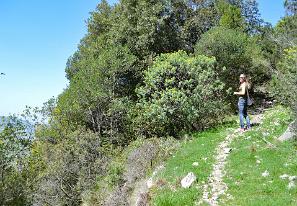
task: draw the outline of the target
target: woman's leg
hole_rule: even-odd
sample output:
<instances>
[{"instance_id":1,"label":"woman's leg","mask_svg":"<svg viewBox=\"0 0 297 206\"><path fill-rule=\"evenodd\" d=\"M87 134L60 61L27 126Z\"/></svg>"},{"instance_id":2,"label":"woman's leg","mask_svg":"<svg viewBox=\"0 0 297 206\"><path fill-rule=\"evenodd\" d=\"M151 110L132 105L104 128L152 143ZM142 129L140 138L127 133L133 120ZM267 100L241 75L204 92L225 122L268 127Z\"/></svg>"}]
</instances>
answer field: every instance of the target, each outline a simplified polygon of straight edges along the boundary
<instances>
[{"instance_id":1,"label":"woman's leg","mask_svg":"<svg viewBox=\"0 0 297 206\"><path fill-rule=\"evenodd\" d=\"M244 107L243 111L243 115L246 120L247 128L249 129L251 127L250 122L249 115L248 117L247 110L247 104L246 101Z\"/></svg>"},{"instance_id":2,"label":"woman's leg","mask_svg":"<svg viewBox=\"0 0 297 206\"><path fill-rule=\"evenodd\" d=\"M240 124L240 128L243 129L244 129L244 113L243 115L244 111L244 103L243 99L239 99L238 104L239 116Z\"/></svg>"}]
</instances>

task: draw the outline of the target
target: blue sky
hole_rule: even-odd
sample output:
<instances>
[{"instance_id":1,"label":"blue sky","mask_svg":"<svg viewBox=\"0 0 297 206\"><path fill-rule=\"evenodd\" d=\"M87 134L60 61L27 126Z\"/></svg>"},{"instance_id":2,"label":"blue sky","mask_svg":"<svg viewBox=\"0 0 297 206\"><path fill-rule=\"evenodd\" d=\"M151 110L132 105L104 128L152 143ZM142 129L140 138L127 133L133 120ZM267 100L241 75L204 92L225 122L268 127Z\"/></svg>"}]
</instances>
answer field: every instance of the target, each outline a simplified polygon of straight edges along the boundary
<instances>
[{"instance_id":1,"label":"blue sky","mask_svg":"<svg viewBox=\"0 0 297 206\"><path fill-rule=\"evenodd\" d=\"M85 21L89 18L89 12L94 10L99 2L99 0L53 0L49 1L35 0L1 0L0 5L0 71L7 74L4 76L0 76L0 116L9 114L22 112L26 105L33 106L40 106L53 96L60 94L67 85L64 71L67 59L74 53L81 38L86 34L87 30ZM284 15L283 0L264 0L259 0L259 8L263 18L274 25ZM109 0L111 4L118 0Z\"/></svg>"}]
</instances>

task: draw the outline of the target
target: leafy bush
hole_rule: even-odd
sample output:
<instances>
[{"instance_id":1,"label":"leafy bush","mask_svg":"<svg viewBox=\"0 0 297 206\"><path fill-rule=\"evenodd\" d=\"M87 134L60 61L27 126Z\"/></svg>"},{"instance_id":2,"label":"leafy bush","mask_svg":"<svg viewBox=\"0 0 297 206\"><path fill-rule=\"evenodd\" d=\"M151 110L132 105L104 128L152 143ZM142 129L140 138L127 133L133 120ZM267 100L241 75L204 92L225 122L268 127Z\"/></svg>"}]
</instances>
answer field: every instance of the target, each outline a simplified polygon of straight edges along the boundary
<instances>
[{"instance_id":1,"label":"leafy bush","mask_svg":"<svg viewBox=\"0 0 297 206\"><path fill-rule=\"evenodd\" d=\"M282 59L277 66L277 69L274 74L271 83L270 91L273 96L282 103L290 106L295 112L295 113L297 117L297 96L295 92L297 89L297 47L291 47L293 48L286 49L284 50L284 54Z\"/></svg>"},{"instance_id":2,"label":"leafy bush","mask_svg":"<svg viewBox=\"0 0 297 206\"><path fill-rule=\"evenodd\" d=\"M189 131L193 129L201 129L208 126L218 119L224 111L224 104L222 101L222 93L224 85L218 78L215 72L216 68L216 62L215 58L211 58L204 56L197 56L189 57L183 50L175 53L161 55L155 61L153 65L145 72L144 81L144 86L139 87L136 91L139 97L139 101L133 113L137 114L134 120L136 131L145 136L161 136L166 135L177 136L182 131Z\"/></svg>"},{"instance_id":3,"label":"leafy bush","mask_svg":"<svg viewBox=\"0 0 297 206\"><path fill-rule=\"evenodd\" d=\"M274 76L274 78L272 82L273 89L274 90L270 91L277 95L275 96L278 98L284 103L292 105L297 102L297 97L294 91L296 91L297 79L297 47L291 47L293 48L286 49L284 50L284 54L281 62L279 62L278 66L278 70Z\"/></svg>"}]
</instances>

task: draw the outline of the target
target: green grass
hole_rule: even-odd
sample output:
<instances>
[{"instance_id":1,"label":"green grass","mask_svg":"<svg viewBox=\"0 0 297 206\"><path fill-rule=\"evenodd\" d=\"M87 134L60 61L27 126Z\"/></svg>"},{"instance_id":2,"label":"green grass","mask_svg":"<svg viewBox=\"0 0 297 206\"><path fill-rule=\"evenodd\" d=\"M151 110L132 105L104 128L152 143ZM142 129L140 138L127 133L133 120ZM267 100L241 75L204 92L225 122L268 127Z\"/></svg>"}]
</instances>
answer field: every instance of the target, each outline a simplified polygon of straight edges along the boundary
<instances>
[{"instance_id":1,"label":"green grass","mask_svg":"<svg viewBox=\"0 0 297 206\"><path fill-rule=\"evenodd\" d=\"M261 124L255 127L250 131L236 137L231 144L232 151L227 160L226 169L226 175L224 179L228 186L227 194L231 194L231 199L226 196L220 197L219 201L220 205L259 206L283 206L297 205L297 188L288 189L289 179L280 179L280 175L287 174L291 176L297 176L297 148L296 141L279 142L277 139L286 129L288 125L292 120L288 109L278 106L264 113L265 118ZM215 149L221 141L239 125L234 123L234 119L239 119L234 115L230 124L214 129L199 133L195 133L191 139L183 142L181 147L173 156L169 158L165 165L165 169L161 170L154 179L155 185L150 191L151 200L150 205L163 206L187 206L194 205L197 200L201 199L203 190L202 186L206 181L211 172L214 161ZM189 172L193 172L198 178L196 183L187 189L183 189L180 184L180 180ZM270 173L267 177L261 176L266 170ZM191 166L193 162L198 162L200 166L196 167ZM266 143L271 142L273 146Z\"/></svg>"},{"instance_id":2,"label":"green grass","mask_svg":"<svg viewBox=\"0 0 297 206\"><path fill-rule=\"evenodd\" d=\"M297 176L297 171L296 142L291 141L279 142L276 138L280 136L286 129L290 121L291 121L289 111L282 107L277 107L272 110L265 113L265 117L262 124L245 133L234 140L231 145L233 149L228 159L226 170L227 174L224 180L227 184L229 188L227 192L232 195L233 199L221 198L221 205L266 206L282 206L297 205L297 191L296 187L292 189L288 189L289 179L283 180L278 176L285 174ZM263 178L262 174L267 170L269 172L269 176ZM270 142L275 146L269 146L266 141ZM256 162L260 159L260 163Z\"/></svg>"},{"instance_id":3,"label":"green grass","mask_svg":"<svg viewBox=\"0 0 297 206\"><path fill-rule=\"evenodd\" d=\"M201 186L205 183L212 169L212 165L214 161L215 148L233 129L237 127L233 116L233 120L229 121L229 123L219 128L193 134L193 138L191 140L183 142L181 148L166 162L164 170L160 171L153 182L157 182L156 186L151 189L151 205L164 206L187 206L194 205L195 201L202 197L202 190ZM179 181L190 172L192 172L197 176L197 181L194 185L187 189L182 188ZM192 166L192 162L198 162L200 166L196 167Z\"/></svg>"}]
</instances>

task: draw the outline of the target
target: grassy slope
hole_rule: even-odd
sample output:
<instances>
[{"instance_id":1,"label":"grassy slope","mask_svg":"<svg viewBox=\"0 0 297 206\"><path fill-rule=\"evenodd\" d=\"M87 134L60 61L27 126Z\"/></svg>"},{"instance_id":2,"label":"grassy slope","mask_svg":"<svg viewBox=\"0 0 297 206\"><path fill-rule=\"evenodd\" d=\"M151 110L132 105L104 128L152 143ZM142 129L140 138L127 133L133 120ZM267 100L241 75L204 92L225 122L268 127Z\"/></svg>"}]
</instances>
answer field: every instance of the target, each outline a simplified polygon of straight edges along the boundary
<instances>
[{"instance_id":1,"label":"grassy slope","mask_svg":"<svg viewBox=\"0 0 297 206\"><path fill-rule=\"evenodd\" d=\"M265 118L262 124L257 127L254 127L252 131L244 133L244 135L240 136L232 143L231 147L234 148L228 159L226 170L227 174L224 181L227 183L229 188L228 193L232 195L233 199L229 200L222 198L223 205L249 205L253 206L292 205L297 205L297 188L289 189L288 188L289 179L283 180L278 176L285 174L297 176L297 168L296 145L293 141L279 142L276 138L278 137L285 131L290 119L288 110L281 107L277 107L265 114ZM270 174L266 177L263 177L262 175L266 170ZM273 144L273 146L268 146L267 141ZM264 137L266 141L263 140Z\"/></svg>"},{"instance_id":2,"label":"grassy slope","mask_svg":"<svg viewBox=\"0 0 297 206\"><path fill-rule=\"evenodd\" d=\"M212 165L214 162L214 156L216 146L225 138L225 136L229 133L236 127L236 121L223 127L199 133L193 134L192 140L184 142L180 150L167 161L164 170L158 174L154 181L157 182L157 186L151 190L152 200L152 205L160 205L164 206L169 205L193 205L197 199L202 197L202 191L201 187L208 177L212 169ZM180 180L189 173L187 172L192 172L197 176L197 181L195 185L188 189L183 189L180 185ZM198 162L200 166L196 167L192 166L193 162Z\"/></svg>"},{"instance_id":3,"label":"grassy slope","mask_svg":"<svg viewBox=\"0 0 297 206\"><path fill-rule=\"evenodd\" d=\"M234 140L231 146L233 150L228 158L228 162L226 168L227 174L224 181L228 184L229 190L226 192L233 196L233 199L221 198L221 205L297 205L297 189L287 190L288 180L283 180L278 177L283 174L297 175L297 169L296 146L291 142L287 142L281 143L274 139L284 132L290 120L289 113L285 108L277 107L266 113L264 123L256 127L251 131L245 133ZM207 179L211 171L214 160L215 148L238 124L233 124L217 129L194 134L192 140L183 143L182 148L166 162L165 169L157 175L154 181L158 183L151 190L151 205L165 206L168 205L194 205L197 200L201 198L202 194L202 185ZM187 190L180 187L180 180L189 172L193 172L198 178L197 183ZM277 148L268 147L266 142L262 140L264 134L265 139L273 143ZM265 178L261 175L266 170L270 173L269 176ZM193 162L198 162L200 166L196 167L191 166ZM262 162L259 164L255 163L258 159ZM206 162L203 158L207 158Z\"/></svg>"}]
</instances>

